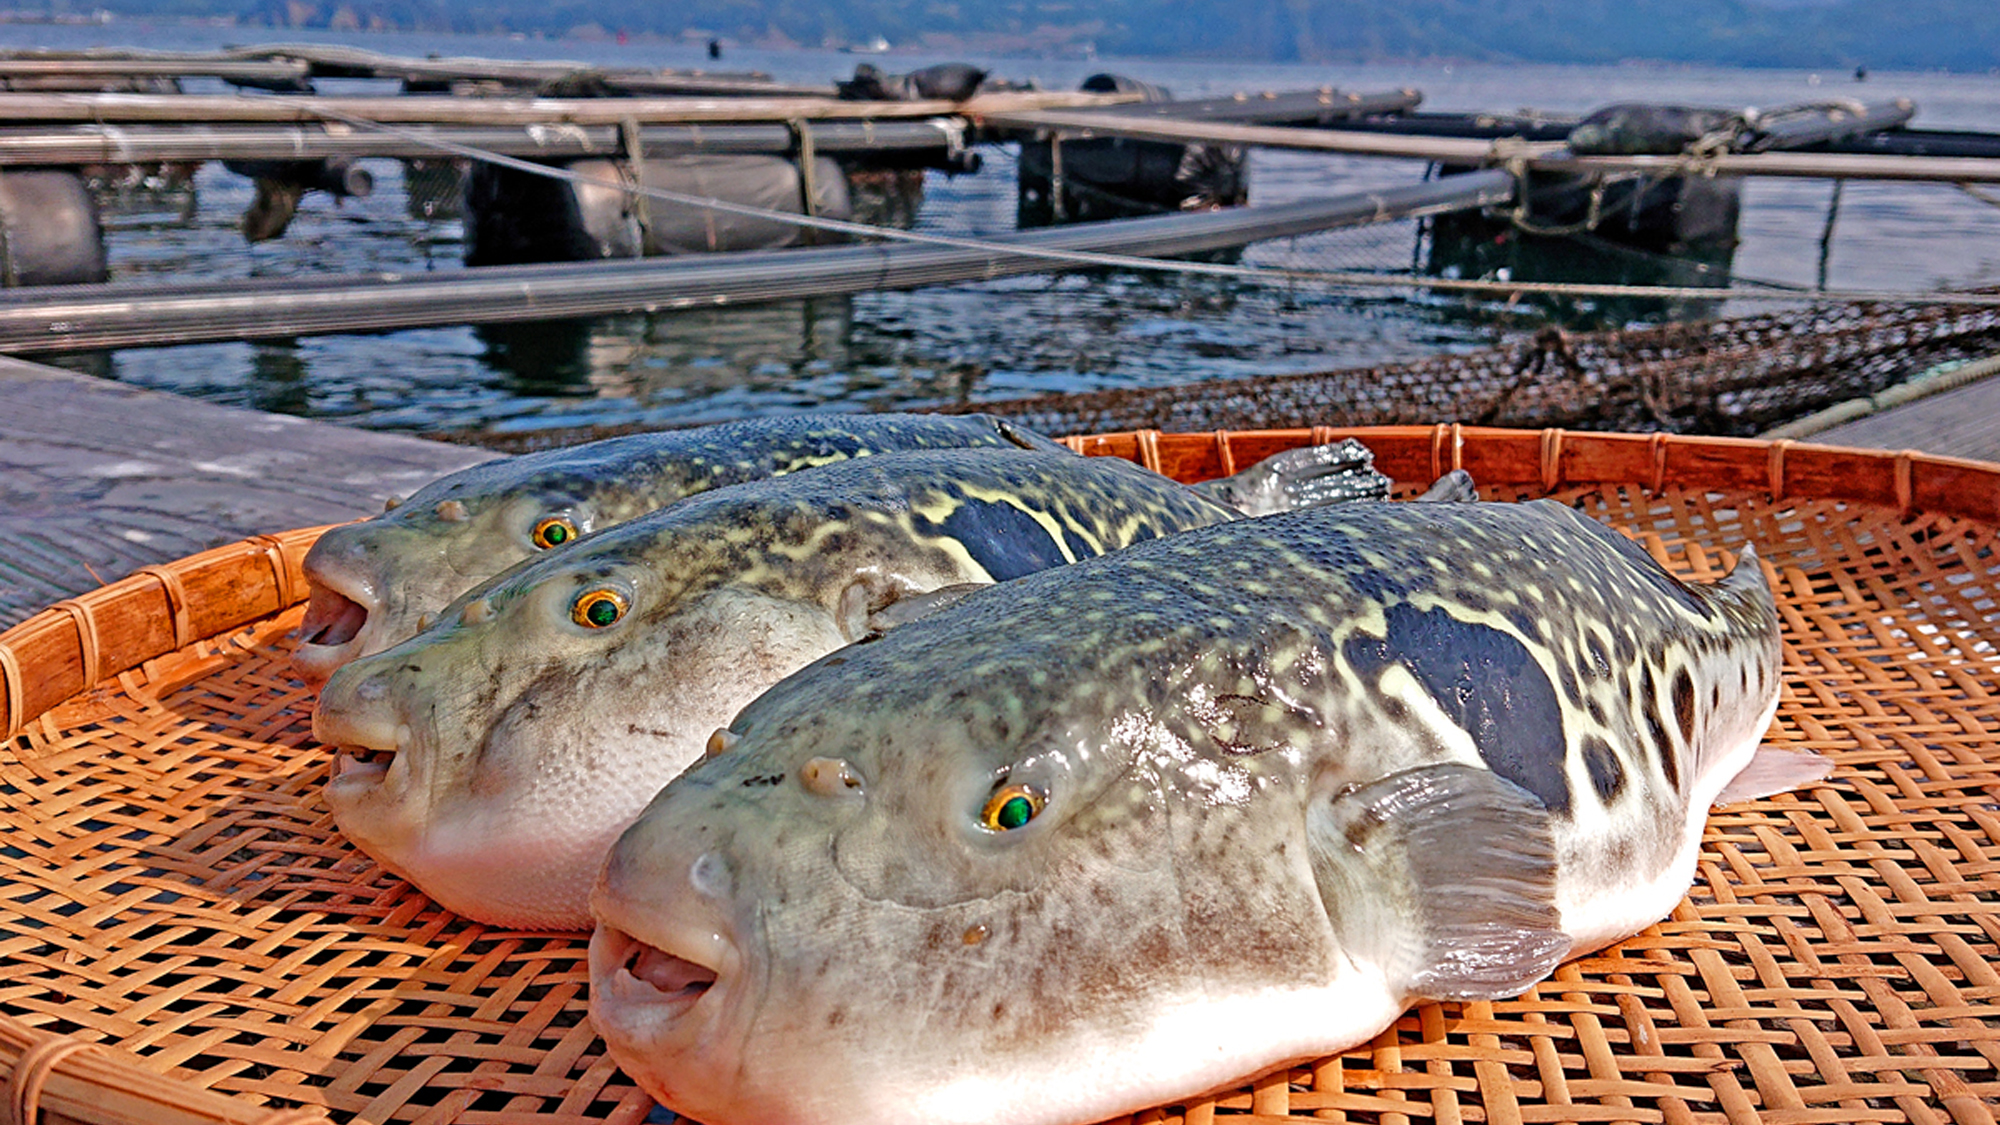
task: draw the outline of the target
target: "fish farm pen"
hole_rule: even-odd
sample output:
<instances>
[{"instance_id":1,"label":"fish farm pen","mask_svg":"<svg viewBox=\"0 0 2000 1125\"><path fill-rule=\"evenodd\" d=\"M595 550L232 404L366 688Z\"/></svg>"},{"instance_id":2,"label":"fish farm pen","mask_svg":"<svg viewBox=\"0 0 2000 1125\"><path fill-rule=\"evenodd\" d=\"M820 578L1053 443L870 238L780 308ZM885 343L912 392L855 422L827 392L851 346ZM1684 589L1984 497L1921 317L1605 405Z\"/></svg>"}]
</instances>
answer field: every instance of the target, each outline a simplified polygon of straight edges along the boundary
<instances>
[{"instance_id":1,"label":"fish farm pen","mask_svg":"<svg viewBox=\"0 0 2000 1125\"><path fill-rule=\"evenodd\" d=\"M1682 580L1717 582L1754 548L1783 626L1777 711L1762 746L1832 759L1830 779L1710 811L1690 892L1663 922L1570 960L1517 997L1416 1002L1370 1041L1111 1119L1106 1125L1307 1122L1993 1125L2000 1081L2000 463L1812 444L1824 426L2000 374L2000 290L1969 285L1841 288L1826 269L1847 182L1935 183L1999 204L2000 133L1922 128L1911 100L1825 100L1757 112L1616 103L1592 114L1430 112L1419 90L1302 89L1188 99L1109 73L1062 91L1018 87L957 64L814 85L744 73L396 56L314 44L204 52L0 52L0 352L90 369L106 350L396 331L442 325L526 325L614 314L734 314L776 302L1067 273L1092 286L1129 274L1215 279L1266 294L1390 295L1519 327L1500 343L1344 368L1052 393L934 395L923 410L990 413L1188 484L1233 475L1274 454L1355 438L1405 502L1460 469L1489 501L1553 500L1612 529ZM631 1125L675 1119L623 1071L590 1020L589 935L489 926L446 910L343 835L321 791L341 766L314 734L315 691L294 675L310 595L306 555L327 527L278 526L63 596L0 632L0 1058L11 1122L74 1125ZM280 264L272 275L190 277L111 268L125 209L196 208L195 167L218 162L255 186L231 233ZM457 223L463 260L425 268L320 268L291 240L320 198L363 198L385 185L405 193L410 238ZM1735 269L1746 181L1829 181L1816 285L1773 285ZM589 414L523 429L482 417L425 434L516 455L669 424ZM239 445L200 468L325 502L357 480L265 463ZM429 453L370 465L365 490L488 453L320 426ZM940 178L1009 180L986 215L939 213ZM72 376L56 373L13 401L40 404L18 431L61 428ZM1281 198L1251 197L1250 153L1290 162ZM60 473L103 450L81 441L37 467ZM285 417L244 443L307 444ZM295 524L337 518L274 498ZM319 438L322 463L360 452Z\"/></svg>"},{"instance_id":2,"label":"fish farm pen","mask_svg":"<svg viewBox=\"0 0 2000 1125\"><path fill-rule=\"evenodd\" d=\"M1884 325L1947 298L1971 308L1992 294L1840 291L1824 285L1843 183L1882 180L1953 184L1971 193L2000 180L2000 134L1918 127L1910 100L1831 100L1755 112L1621 104L1580 116L1428 112L1420 90L1259 92L1181 101L1146 83L1100 74L1073 92L1017 88L960 65L886 76L863 64L852 81L814 85L727 74L468 59L409 59L325 46L273 46L211 54L18 52L0 61L0 214L7 216L0 351L84 366L106 350L482 324L745 308L853 293L969 284L1028 273L1132 271L1262 288L1281 304L1291 294L1405 295L1419 302L1613 329L1632 319L1698 321L1748 305L1776 306L1744 323L1746 343L1776 318L1810 327L1835 303ZM114 213L141 188L182 183L199 162L219 161L257 186L241 232L283 255L286 229L310 192L339 199L372 192L380 169L405 192L416 230L436 220L462 224L464 268L333 272L303 264L216 280L151 274L105 282ZM1735 276L1742 183L1754 177L1830 179L1818 292ZM1363 386L1354 424L1458 418L1578 425L1591 415L1551 407L1592 393L1560 363L1532 365L1539 411L1501 413L1475 380L1462 400ZM1749 433L1806 413L1923 373L1878 363L1858 380L1838 372L1764 388L1758 409L1650 408L1648 423L1685 429L1699 413L1725 433ZM1384 160L1358 185L1293 168L1280 201L1248 206L1250 152ZM1012 177L1007 214L963 217L926 201L926 175ZM474 423L444 437L544 444L587 434L554 422L541 433L498 433ZM1742 399L1739 381L1674 389L1688 400ZM237 94L179 93L181 82L232 83ZM1153 386L1130 394L1198 399L1201 389ZM1373 371L1325 377L1374 384ZM650 423L599 423L607 433ZM1106 425L1142 424L1132 411Z\"/></svg>"}]
</instances>

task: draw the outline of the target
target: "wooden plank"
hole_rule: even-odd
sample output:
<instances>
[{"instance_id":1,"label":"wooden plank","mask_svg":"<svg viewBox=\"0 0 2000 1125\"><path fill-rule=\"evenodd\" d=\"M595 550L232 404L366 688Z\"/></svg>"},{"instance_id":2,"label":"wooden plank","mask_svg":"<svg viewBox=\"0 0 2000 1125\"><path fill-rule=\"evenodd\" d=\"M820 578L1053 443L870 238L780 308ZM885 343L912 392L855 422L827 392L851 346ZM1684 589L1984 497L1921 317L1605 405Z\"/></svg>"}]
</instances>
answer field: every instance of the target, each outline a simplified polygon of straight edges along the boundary
<instances>
[{"instance_id":1,"label":"wooden plank","mask_svg":"<svg viewBox=\"0 0 2000 1125\"><path fill-rule=\"evenodd\" d=\"M138 57L45 58L41 57L0 56L0 78L200 77L257 82L304 81L310 68L303 62L217 58L184 60Z\"/></svg>"},{"instance_id":2,"label":"wooden plank","mask_svg":"<svg viewBox=\"0 0 2000 1125\"><path fill-rule=\"evenodd\" d=\"M1467 165L1499 164L1518 159L1534 170L1570 174L1638 172L1659 176L1678 172L1716 175L1958 182L2000 182L2000 159L1787 152L1721 155L1696 161L1678 156L1572 156L1560 142L1516 142L1352 132L1338 129L1234 125L1184 120L1135 120L1099 114L1049 109L984 113L980 119L988 127L1046 131L1074 137L1121 136L1176 142L1207 141L1278 148L1407 158Z\"/></svg>"},{"instance_id":3,"label":"wooden plank","mask_svg":"<svg viewBox=\"0 0 2000 1125\"><path fill-rule=\"evenodd\" d=\"M979 95L962 102L935 100L904 102L845 101L823 98L708 97L572 99L499 97L485 98L420 95L373 97L0 93L0 121L129 123L310 122L356 118L394 124L597 124L852 119L917 118L950 115L980 116L1055 107L1119 105L1135 100L1135 96L1057 92L1010 92Z\"/></svg>"},{"instance_id":4,"label":"wooden plank","mask_svg":"<svg viewBox=\"0 0 2000 1125\"><path fill-rule=\"evenodd\" d=\"M1713 175L1967 183L2000 183L2000 159L1972 157L1942 157L1846 153L1768 152L1724 155L1695 161L1680 157L1656 156L1590 156L1544 155L1529 160L1529 166L1541 171L1582 173L1591 171L1628 172L1663 175L1678 171Z\"/></svg>"},{"instance_id":5,"label":"wooden plank","mask_svg":"<svg viewBox=\"0 0 2000 1125\"><path fill-rule=\"evenodd\" d=\"M0 167L205 160L297 160L333 157L437 157L450 144L524 159L547 160L625 153L624 131L613 125L449 125L401 126L397 132L358 129L340 124L139 125L65 125L0 127ZM638 131L647 155L689 152L790 154L798 144L795 131L787 124L764 122L697 125L648 125ZM821 154L894 151L947 152L953 137L937 121L820 121L804 127Z\"/></svg>"},{"instance_id":6,"label":"wooden plank","mask_svg":"<svg viewBox=\"0 0 2000 1125\"><path fill-rule=\"evenodd\" d=\"M211 404L10 359L0 359L0 415L13 421L0 448L0 628L18 622L44 606L153 565L260 533L345 520L379 512L388 495L405 495L430 479L494 456L486 451Z\"/></svg>"},{"instance_id":7,"label":"wooden plank","mask_svg":"<svg viewBox=\"0 0 2000 1125\"><path fill-rule=\"evenodd\" d=\"M766 73L597 66L583 61L503 59L474 56L415 57L392 55L360 48L326 44L281 43L239 47L226 50L221 57L297 61L306 64L317 77L368 77L414 81L494 81L532 85L582 73L601 76L616 85L700 84L715 89L763 90L775 95L792 90L791 96L834 96L833 85L778 83Z\"/></svg>"},{"instance_id":8,"label":"wooden plank","mask_svg":"<svg viewBox=\"0 0 2000 1125\"><path fill-rule=\"evenodd\" d=\"M398 56L357 48L318 44L266 44L206 53L116 48L72 50L34 49L0 51L0 73L61 74L200 75L258 80L302 80L312 77L369 78L423 82L494 82L518 85L535 85L572 76L591 75L623 90L659 93L749 93L777 96L834 97L834 85L781 83L764 73L598 66L580 61Z\"/></svg>"},{"instance_id":9,"label":"wooden plank","mask_svg":"<svg viewBox=\"0 0 2000 1125\"><path fill-rule=\"evenodd\" d=\"M1995 377L1919 400L1813 434L1806 440L1825 445L1896 450L1915 449L1939 455L2000 463L2000 377Z\"/></svg>"},{"instance_id":10,"label":"wooden plank","mask_svg":"<svg viewBox=\"0 0 2000 1125\"><path fill-rule=\"evenodd\" d=\"M1201 141L1475 164L1491 163L1494 145L1488 140L1439 137L1419 137L1299 127L1242 125L1190 120L1138 119L1049 108L1013 110L990 109L975 114L982 125L995 128L1057 132L1066 137L1122 136L1165 141ZM1556 151L1560 144L1544 142L1523 147L1524 151L1537 154Z\"/></svg>"}]
</instances>

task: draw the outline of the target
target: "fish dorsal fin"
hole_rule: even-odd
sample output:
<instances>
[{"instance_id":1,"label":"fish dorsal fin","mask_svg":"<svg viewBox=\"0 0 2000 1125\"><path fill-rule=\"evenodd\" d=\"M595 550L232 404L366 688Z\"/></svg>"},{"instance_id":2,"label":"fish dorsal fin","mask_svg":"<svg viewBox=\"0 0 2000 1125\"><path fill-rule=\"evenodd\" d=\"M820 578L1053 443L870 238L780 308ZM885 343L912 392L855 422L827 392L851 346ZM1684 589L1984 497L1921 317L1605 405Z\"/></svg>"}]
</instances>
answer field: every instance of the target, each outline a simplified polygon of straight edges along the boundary
<instances>
[{"instance_id":1,"label":"fish dorsal fin","mask_svg":"<svg viewBox=\"0 0 2000 1125\"><path fill-rule=\"evenodd\" d=\"M1720 806L1762 798L1824 780L1834 767L1831 760L1815 752L1761 746L1746 767L1726 784L1712 804Z\"/></svg>"},{"instance_id":2,"label":"fish dorsal fin","mask_svg":"<svg viewBox=\"0 0 2000 1125\"><path fill-rule=\"evenodd\" d=\"M1454 763L1411 769L1319 801L1307 812L1313 869L1339 941L1352 958L1377 965L1404 997L1468 1000L1492 999L1517 994L1548 975L1570 948L1554 904L1556 861L1548 811L1531 793L1487 770Z\"/></svg>"}]
</instances>

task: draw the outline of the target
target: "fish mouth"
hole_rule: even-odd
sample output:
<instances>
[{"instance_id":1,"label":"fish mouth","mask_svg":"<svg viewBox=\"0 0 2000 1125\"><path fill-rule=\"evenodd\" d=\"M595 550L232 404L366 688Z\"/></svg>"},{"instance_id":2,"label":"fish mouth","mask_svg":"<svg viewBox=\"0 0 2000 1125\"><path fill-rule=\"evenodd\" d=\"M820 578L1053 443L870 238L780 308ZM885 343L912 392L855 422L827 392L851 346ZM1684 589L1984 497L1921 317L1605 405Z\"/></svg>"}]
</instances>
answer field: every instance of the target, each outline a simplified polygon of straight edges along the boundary
<instances>
[{"instance_id":1,"label":"fish mouth","mask_svg":"<svg viewBox=\"0 0 2000 1125\"><path fill-rule=\"evenodd\" d=\"M329 784L339 784L344 790L376 785L385 778L394 757L393 752L354 746L335 747L335 758L330 770Z\"/></svg>"},{"instance_id":2,"label":"fish mouth","mask_svg":"<svg viewBox=\"0 0 2000 1125\"><path fill-rule=\"evenodd\" d=\"M662 944L653 944L600 918L588 947L592 1013L601 1031L622 1039L657 1044L691 1039L719 1005L734 958L733 944L715 933L702 937L654 936Z\"/></svg>"},{"instance_id":3,"label":"fish mouth","mask_svg":"<svg viewBox=\"0 0 2000 1125\"><path fill-rule=\"evenodd\" d=\"M719 981L717 968L647 943L617 928L600 925L593 939L591 955L594 970L599 960L599 936L604 947L602 959L613 981L611 987L624 990L646 1006L660 1019L673 1022L684 1016L702 1000ZM651 989L651 996L641 989Z\"/></svg>"},{"instance_id":4,"label":"fish mouth","mask_svg":"<svg viewBox=\"0 0 2000 1125\"><path fill-rule=\"evenodd\" d=\"M312 577L310 599L299 633L299 642L293 656L293 669L310 684L322 686L335 670L362 654L361 636L371 617L370 608L317 575Z\"/></svg>"},{"instance_id":5,"label":"fish mouth","mask_svg":"<svg viewBox=\"0 0 2000 1125\"><path fill-rule=\"evenodd\" d=\"M323 693L313 715L314 737L335 754L325 789L330 801L352 800L383 784L409 738L409 730L392 715L376 709L356 705L338 689Z\"/></svg>"}]
</instances>

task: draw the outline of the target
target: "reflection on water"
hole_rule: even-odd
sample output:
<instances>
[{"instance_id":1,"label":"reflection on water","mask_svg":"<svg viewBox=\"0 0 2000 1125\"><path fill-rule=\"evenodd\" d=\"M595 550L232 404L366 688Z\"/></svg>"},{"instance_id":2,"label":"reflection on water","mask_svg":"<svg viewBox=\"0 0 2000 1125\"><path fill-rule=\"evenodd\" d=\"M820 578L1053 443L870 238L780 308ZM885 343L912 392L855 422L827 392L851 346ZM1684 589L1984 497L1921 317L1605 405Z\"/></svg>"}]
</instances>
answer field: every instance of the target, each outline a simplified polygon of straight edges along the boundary
<instances>
[{"instance_id":1,"label":"reflection on water","mask_svg":"<svg viewBox=\"0 0 2000 1125\"><path fill-rule=\"evenodd\" d=\"M812 407L878 409L1074 390L1157 385L1378 363L1485 345L1526 317L1551 313L1595 325L1714 312L1710 302L1647 305L1589 301L1514 304L1396 292L1357 297L1298 282L1262 284L1202 277L1100 271L730 309L549 324L415 330L379 335L130 350L64 364L211 400L408 431L690 423ZM113 220L108 249L115 277L180 280L461 268L462 242L449 161L431 169L373 160L375 195L342 203L309 194L284 239L246 247L236 225L252 194L250 183L209 163L195 173L187 218L169 203ZM1135 60L998 59L970 59L1004 76L1062 90L1108 68L1194 96L1332 85L1349 90L1423 89L1428 109L1579 112L1626 99L1688 104L1775 105L1828 95L1806 72L1693 68L1390 64L1325 67ZM1823 181L1760 181L1747 184L1734 258L1668 261L1575 244L1534 256L1524 242L1447 246L1404 223L1256 245L1243 255L1250 264L1385 273L1430 267L1468 275L1713 282L1730 276L1810 287L1817 281L1830 191ZM1824 268L1828 286L1909 290L2000 281L2000 211L1945 185L1848 184ZM986 146L978 174L887 177L876 187L882 220L931 232L977 236L1013 230L1017 201L1014 151ZM1426 174L1421 163L1262 150L1252 154L1253 206L1412 183ZM395 53L567 58L621 65L702 66L701 46L304 34ZM1920 125L1981 128L2000 118L2000 77L1873 73L1868 94L1916 98ZM214 48L257 31L142 26L127 22L104 28L0 27L0 46ZM788 79L823 81L852 71L852 59L826 52L740 50L730 62ZM946 59L912 54L910 68Z\"/></svg>"},{"instance_id":2,"label":"reflection on water","mask_svg":"<svg viewBox=\"0 0 2000 1125\"><path fill-rule=\"evenodd\" d=\"M287 414L305 414L310 404L310 380L307 367L296 347L286 342L258 344L252 350L248 400L247 405L266 412Z\"/></svg>"},{"instance_id":3,"label":"reflection on water","mask_svg":"<svg viewBox=\"0 0 2000 1125\"><path fill-rule=\"evenodd\" d=\"M827 380L840 380L852 367L853 301L844 296L720 311L714 310L480 327L473 330L486 347L484 358L502 377L502 386L516 397L546 400L564 426L645 422L687 422L740 415L731 404L765 410L808 408L818 402Z\"/></svg>"},{"instance_id":4,"label":"reflection on water","mask_svg":"<svg viewBox=\"0 0 2000 1125\"><path fill-rule=\"evenodd\" d=\"M1672 255L1649 252L1595 236L1539 237L1498 222L1452 221L1458 217L1442 216L1432 222L1425 265L1427 273L1448 278L1496 278L1522 282L1551 282L1691 288L1721 288L1730 284L1735 242L1682 246ZM1516 300L1564 326L1588 329L1609 328L1635 322L1708 319L1723 314L1724 299L1593 296L1586 297L1556 293L1523 293Z\"/></svg>"}]
</instances>

